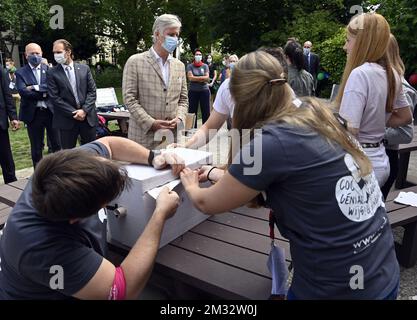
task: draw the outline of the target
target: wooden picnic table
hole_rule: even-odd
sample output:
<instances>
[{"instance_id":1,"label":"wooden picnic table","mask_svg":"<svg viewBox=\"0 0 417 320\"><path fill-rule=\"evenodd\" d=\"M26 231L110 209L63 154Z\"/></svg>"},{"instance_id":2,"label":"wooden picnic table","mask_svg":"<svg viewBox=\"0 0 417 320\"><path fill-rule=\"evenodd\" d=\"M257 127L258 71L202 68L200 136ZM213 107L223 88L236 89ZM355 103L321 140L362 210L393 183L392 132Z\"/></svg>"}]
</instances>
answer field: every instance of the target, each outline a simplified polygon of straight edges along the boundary
<instances>
[{"instance_id":1,"label":"wooden picnic table","mask_svg":"<svg viewBox=\"0 0 417 320\"><path fill-rule=\"evenodd\" d=\"M157 285L164 288L169 297L180 299L204 298L231 299L266 299L270 296L271 284L271 276L267 268L267 261L271 243L269 238L268 209L251 209L243 207L223 214L211 217L159 250L151 280ZM407 268L415 265L417 260L417 208L399 204L393 201L400 191L393 191L387 198L386 206L390 223L393 228L400 226L405 228L402 244L396 242L396 251L400 264ZM0 201L3 205L0 210L10 210L20 195L27 181L23 180L6 186L0 186ZM276 244L285 250L287 266L291 260L288 241L281 236L275 226ZM113 244L109 244L110 252L115 258L111 261L123 259L127 252L125 248ZM417 192L417 186L404 190Z\"/></svg>"},{"instance_id":2,"label":"wooden picnic table","mask_svg":"<svg viewBox=\"0 0 417 320\"><path fill-rule=\"evenodd\" d=\"M128 121L130 117L130 113L126 111L119 111L117 112L98 112L97 114L103 117L108 121L117 120L120 129L122 134L127 137L128 131Z\"/></svg>"},{"instance_id":3,"label":"wooden picnic table","mask_svg":"<svg viewBox=\"0 0 417 320\"><path fill-rule=\"evenodd\" d=\"M401 189L409 187L415 185L407 181L408 168L409 166L410 153L417 150L417 125L414 128L414 137L412 142L408 144L401 144L399 147L399 169L395 185L396 189Z\"/></svg>"}]
</instances>

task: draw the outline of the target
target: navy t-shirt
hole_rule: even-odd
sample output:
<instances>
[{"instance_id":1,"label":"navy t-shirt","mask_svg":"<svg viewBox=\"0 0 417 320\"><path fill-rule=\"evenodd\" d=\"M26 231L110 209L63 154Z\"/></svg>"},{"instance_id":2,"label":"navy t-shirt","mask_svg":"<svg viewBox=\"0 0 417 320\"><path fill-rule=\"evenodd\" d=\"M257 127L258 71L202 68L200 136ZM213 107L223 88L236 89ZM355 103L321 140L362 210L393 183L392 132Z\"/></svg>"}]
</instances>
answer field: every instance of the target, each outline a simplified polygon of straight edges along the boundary
<instances>
[{"instance_id":1,"label":"navy t-shirt","mask_svg":"<svg viewBox=\"0 0 417 320\"><path fill-rule=\"evenodd\" d=\"M383 299L394 290L399 280L399 268L395 253L393 237L381 193L373 173L365 178L360 178L357 166L352 156L339 146L330 144L327 140L311 130L280 124L273 124L263 127L261 134L257 134L253 140L243 148L229 169L230 174L246 186L259 191L265 191L267 204L273 211L281 234L289 240L294 270L294 274L291 288L295 296L300 299ZM258 152L257 164L244 164L242 153L250 156L257 147L262 146L262 150ZM251 168L259 168L260 172L253 176L247 170Z\"/></svg>"},{"instance_id":2,"label":"navy t-shirt","mask_svg":"<svg viewBox=\"0 0 417 320\"><path fill-rule=\"evenodd\" d=\"M71 225L67 222L53 222L41 217L33 206L31 200L32 186L30 180L15 206L7 222L0 240L0 299L45 299L49 300L68 299L84 287L96 273L106 252L106 226L104 218L97 214ZM80 148L108 158L109 154L107 149L102 143L94 142L80 147ZM58 278L63 273L63 281ZM63 284L63 289L59 288Z\"/></svg>"},{"instance_id":3,"label":"navy t-shirt","mask_svg":"<svg viewBox=\"0 0 417 320\"><path fill-rule=\"evenodd\" d=\"M194 77L195 76L203 76L207 73L209 72L209 68L206 63L199 67L197 67L192 63L187 66L187 72L191 71ZM190 91L204 91L209 89L208 84L207 82L197 82L191 81L190 84Z\"/></svg>"}]
</instances>

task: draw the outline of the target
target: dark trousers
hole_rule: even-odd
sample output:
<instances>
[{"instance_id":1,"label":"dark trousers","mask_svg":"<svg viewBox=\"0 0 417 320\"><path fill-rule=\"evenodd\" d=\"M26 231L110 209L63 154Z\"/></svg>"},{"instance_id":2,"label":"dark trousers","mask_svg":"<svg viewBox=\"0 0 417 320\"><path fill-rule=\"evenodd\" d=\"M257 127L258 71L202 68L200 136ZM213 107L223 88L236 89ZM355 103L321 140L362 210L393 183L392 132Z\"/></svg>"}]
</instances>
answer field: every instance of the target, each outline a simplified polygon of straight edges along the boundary
<instances>
[{"instance_id":1,"label":"dark trousers","mask_svg":"<svg viewBox=\"0 0 417 320\"><path fill-rule=\"evenodd\" d=\"M52 121L53 115L48 109L37 108L35 114L33 121L27 125L28 134L31 145L31 155L34 168L35 168L43 156L44 143L45 135L45 128L46 130L48 139L51 145L51 152L58 152L61 148L59 138L59 132L57 129L53 129L52 125Z\"/></svg>"},{"instance_id":2,"label":"dark trousers","mask_svg":"<svg viewBox=\"0 0 417 320\"><path fill-rule=\"evenodd\" d=\"M17 180L15 174L15 166L11 150L10 142L9 137L8 130L0 129L0 164L2 171L3 177L6 184L13 182Z\"/></svg>"},{"instance_id":3,"label":"dark trousers","mask_svg":"<svg viewBox=\"0 0 417 320\"><path fill-rule=\"evenodd\" d=\"M190 90L188 94L189 100L189 113L195 113L196 115L196 120L194 126L195 129L197 126L198 106L200 105L201 106L202 116L202 121L203 125L206 122L210 115L210 90L206 89L208 90L200 91L192 91Z\"/></svg>"},{"instance_id":4,"label":"dark trousers","mask_svg":"<svg viewBox=\"0 0 417 320\"><path fill-rule=\"evenodd\" d=\"M87 120L81 121L83 122L78 121L71 130L60 130L61 141L61 145L63 149L71 149L76 147L77 141L79 135L81 139L81 145L94 141L96 138L96 128L92 127L88 124Z\"/></svg>"},{"instance_id":5,"label":"dark trousers","mask_svg":"<svg viewBox=\"0 0 417 320\"><path fill-rule=\"evenodd\" d=\"M386 153L389 159L390 167L390 173L388 178L385 184L381 188L382 194L383 192L384 199L386 199L392 186L394 183L397 177L399 168L399 155L398 150L394 150L386 149Z\"/></svg>"}]
</instances>

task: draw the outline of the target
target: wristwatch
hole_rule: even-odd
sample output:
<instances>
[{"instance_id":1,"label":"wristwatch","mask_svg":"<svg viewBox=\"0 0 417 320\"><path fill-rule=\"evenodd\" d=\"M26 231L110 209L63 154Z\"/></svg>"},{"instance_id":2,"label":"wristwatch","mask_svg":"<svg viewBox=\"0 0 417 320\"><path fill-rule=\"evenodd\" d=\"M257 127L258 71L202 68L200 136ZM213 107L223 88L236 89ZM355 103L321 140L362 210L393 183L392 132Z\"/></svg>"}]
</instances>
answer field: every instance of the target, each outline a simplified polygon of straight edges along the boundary
<instances>
[{"instance_id":1,"label":"wristwatch","mask_svg":"<svg viewBox=\"0 0 417 320\"><path fill-rule=\"evenodd\" d=\"M151 166L153 166L153 161L155 157L161 154L161 151L159 150L150 150L149 156L148 159L148 164Z\"/></svg>"}]
</instances>

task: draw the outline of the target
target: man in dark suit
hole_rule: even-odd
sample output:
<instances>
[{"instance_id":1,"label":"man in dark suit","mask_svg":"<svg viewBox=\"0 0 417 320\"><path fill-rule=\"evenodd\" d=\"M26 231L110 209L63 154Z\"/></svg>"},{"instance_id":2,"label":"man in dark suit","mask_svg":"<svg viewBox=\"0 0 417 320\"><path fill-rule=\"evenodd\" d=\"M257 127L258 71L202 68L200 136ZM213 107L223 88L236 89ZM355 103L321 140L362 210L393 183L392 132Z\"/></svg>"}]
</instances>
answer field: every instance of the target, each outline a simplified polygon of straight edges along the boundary
<instances>
[{"instance_id":1,"label":"man in dark suit","mask_svg":"<svg viewBox=\"0 0 417 320\"><path fill-rule=\"evenodd\" d=\"M0 164L2 171L4 182L7 184L16 181L15 170L15 166L12 155L8 131L9 121L10 119L13 130L19 129L19 122L17 118L16 108L13 99L9 86L9 80L1 65L0 67Z\"/></svg>"},{"instance_id":2,"label":"man in dark suit","mask_svg":"<svg viewBox=\"0 0 417 320\"><path fill-rule=\"evenodd\" d=\"M317 88L317 77L319 72L320 60L318 55L312 52L311 51L313 46L311 42L307 40L304 44L304 52L305 66L305 70L309 72L312 75L315 82L315 88Z\"/></svg>"},{"instance_id":3,"label":"man in dark suit","mask_svg":"<svg viewBox=\"0 0 417 320\"><path fill-rule=\"evenodd\" d=\"M16 86L21 97L21 101L19 117L21 121L25 122L27 126L29 139L31 144L31 154L34 168L42 158L43 154L45 132L45 128L50 143L52 153L60 150L59 134L58 130L52 128L52 124L53 114L54 110L47 93L47 85L46 74L49 68L48 66L42 63L42 51L40 45L33 43L29 43L25 49L25 54L28 64L21 68L16 73Z\"/></svg>"},{"instance_id":4,"label":"man in dark suit","mask_svg":"<svg viewBox=\"0 0 417 320\"><path fill-rule=\"evenodd\" d=\"M96 99L96 86L90 70L88 66L73 62L73 50L71 44L67 41L62 39L54 42L53 49L55 61L59 64L48 71L47 76L48 92L54 107L53 127L60 130L61 144L63 149L75 148L78 136L81 136L81 144L85 144L96 139L96 127L98 123L98 119L95 107Z\"/></svg>"}]
</instances>

